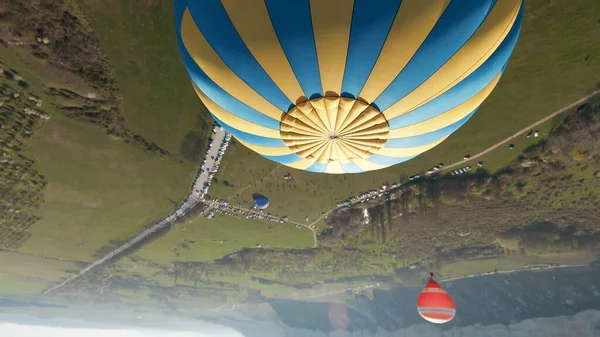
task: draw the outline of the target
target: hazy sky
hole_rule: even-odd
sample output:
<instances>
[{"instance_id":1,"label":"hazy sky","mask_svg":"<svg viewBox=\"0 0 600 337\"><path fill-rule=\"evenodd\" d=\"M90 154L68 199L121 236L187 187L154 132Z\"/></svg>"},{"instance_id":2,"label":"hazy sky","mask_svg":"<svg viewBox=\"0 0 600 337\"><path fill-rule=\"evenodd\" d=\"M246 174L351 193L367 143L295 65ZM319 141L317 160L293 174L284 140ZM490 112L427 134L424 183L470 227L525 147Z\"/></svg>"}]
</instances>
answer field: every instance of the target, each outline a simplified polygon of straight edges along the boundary
<instances>
[{"instance_id":1,"label":"hazy sky","mask_svg":"<svg viewBox=\"0 0 600 337\"><path fill-rule=\"evenodd\" d=\"M210 328L209 331L187 332L180 332L152 330L119 330L97 329L73 328L65 328L34 325L24 325L8 323L0 323L0 336L5 337L79 337L83 336L90 337L244 337L240 333L234 330L226 328Z\"/></svg>"}]
</instances>

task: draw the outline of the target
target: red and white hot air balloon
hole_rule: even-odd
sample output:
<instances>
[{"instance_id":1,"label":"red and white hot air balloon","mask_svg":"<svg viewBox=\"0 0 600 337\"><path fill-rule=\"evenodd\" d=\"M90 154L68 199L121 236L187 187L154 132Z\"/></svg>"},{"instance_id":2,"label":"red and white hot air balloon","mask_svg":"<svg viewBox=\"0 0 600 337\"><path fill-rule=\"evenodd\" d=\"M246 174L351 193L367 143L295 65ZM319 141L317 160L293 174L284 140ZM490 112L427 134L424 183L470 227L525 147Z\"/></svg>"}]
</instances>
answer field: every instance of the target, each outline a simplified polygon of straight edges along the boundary
<instances>
[{"instance_id":1,"label":"red and white hot air balloon","mask_svg":"<svg viewBox=\"0 0 600 337\"><path fill-rule=\"evenodd\" d=\"M421 317L432 323L440 324L449 322L454 318L456 311L455 303L450 296L433 278L433 272L429 281L418 297L417 302L417 309Z\"/></svg>"}]
</instances>

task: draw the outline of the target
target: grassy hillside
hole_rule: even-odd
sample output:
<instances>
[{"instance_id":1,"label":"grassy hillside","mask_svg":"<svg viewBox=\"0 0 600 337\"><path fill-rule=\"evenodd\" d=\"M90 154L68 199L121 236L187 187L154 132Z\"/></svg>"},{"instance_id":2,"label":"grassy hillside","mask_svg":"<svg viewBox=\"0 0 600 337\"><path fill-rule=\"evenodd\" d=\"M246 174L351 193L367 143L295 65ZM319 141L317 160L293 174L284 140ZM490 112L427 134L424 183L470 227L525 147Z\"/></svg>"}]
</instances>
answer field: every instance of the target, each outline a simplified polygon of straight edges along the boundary
<instances>
[{"instance_id":1,"label":"grassy hillside","mask_svg":"<svg viewBox=\"0 0 600 337\"><path fill-rule=\"evenodd\" d=\"M128 128L173 154L183 154L189 157L194 157L189 148L204 148L204 146L195 146L196 143L206 144L206 133L202 133L210 127L209 115L194 93L188 76L180 59L176 43L173 8L173 1L153 1L113 0L105 1L79 0L87 18L97 34L115 72L123 98L123 107Z\"/></svg>"},{"instance_id":2,"label":"grassy hillside","mask_svg":"<svg viewBox=\"0 0 600 337\"><path fill-rule=\"evenodd\" d=\"M184 198L194 177L193 169L172 159L160 157L108 137L99 129L93 126L68 119L51 120L41 128L28 145L26 153L36 160L34 167L46 176L48 184L44 192L45 201L38 213L42 218L29 232L33 235L20 249L25 252L41 255L87 261L103 246L112 245L135 235L148 225L173 211L178 203Z\"/></svg>"},{"instance_id":3,"label":"grassy hillside","mask_svg":"<svg viewBox=\"0 0 600 337\"><path fill-rule=\"evenodd\" d=\"M2 267L0 270L0 293L36 294L66 276L68 272L72 272L79 269L81 265L76 262L50 258L14 252L0 251L0 262Z\"/></svg>"},{"instance_id":4,"label":"grassy hillside","mask_svg":"<svg viewBox=\"0 0 600 337\"><path fill-rule=\"evenodd\" d=\"M40 184L40 200L27 200L30 206L1 208L2 240L0 248L12 250L4 253L0 269L0 292L35 292L82 268L86 263L140 232L147 226L171 213L187 195L197 170L196 166L146 148L128 138L110 137L104 125L91 118L84 118L68 112L80 109L93 116L105 109L120 105L117 96L116 103L108 91L115 89L99 86L93 79L110 77L94 58L80 59L89 55L77 48L77 38L83 38L90 43L95 55L102 60L102 49L93 46L94 36L77 18L77 10L67 2L33 2L22 6L11 0L8 10L14 10L2 24L2 39L11 43L0 45L0 61L3 71L0 77L3 125L13 129L9 132L2 131L3 158L15 161L10 167L3 164L2 177L18 184L2 185L3 199L6 195L23 196L24 183ZM28 22L39 17L45 19L36 23L44 26L48 43L43 42ZM38 115L50 118L32 124L27 109L34 109ZM13 221L24 215L39 220L25 226ZM63 18L50 27L47 18L56 12L64 13ZM3 240L10 236L22 238L18 242ZM174 154L179 153L179 144Z\"/></svg>"},{"instance_id":5,"label":"grassy hillside","mask_svg":"<svg viewBox=\"0 0 600 337\"><path fill-rule=\"evenodd\" d=\"M213 220L200 217L183 224L179 224L163 237L145 246L135 253L131 258L146 260L150 262L169 267L174 262L209 261L218 259L244 248L255 248L259 244L264 248L309 248L313 246L313 237L311 232L305 228L297 229L293 224L283 224L260 220L249 220L227 216L218 215Z\"/></svg>"}]
</instances>

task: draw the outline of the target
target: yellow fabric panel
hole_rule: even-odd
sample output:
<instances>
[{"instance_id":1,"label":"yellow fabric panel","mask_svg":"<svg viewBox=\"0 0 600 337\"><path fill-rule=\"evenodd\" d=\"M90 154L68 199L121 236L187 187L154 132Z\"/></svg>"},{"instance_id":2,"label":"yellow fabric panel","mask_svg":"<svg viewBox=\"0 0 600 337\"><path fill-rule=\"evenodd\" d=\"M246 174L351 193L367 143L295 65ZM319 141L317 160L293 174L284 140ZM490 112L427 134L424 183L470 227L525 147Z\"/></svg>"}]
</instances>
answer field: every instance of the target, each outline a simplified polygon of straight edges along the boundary
<instances>
[{"instance_id":1,"label":"yellow fabric panel","mask_svg":"<svg viewBox=\"0 0 600 337\"><path fill-rule=\"evenodd\" d=\"M271 138L279 138L280 134L279 130L267 128L238 117L225 110L211 100L192 82L194 89L201 100L207 108L210 111L214 114L226 124L232 127L250 134Z\"/></svg>"},{"instance_id":2,"label":"yellow fabric panel","mask_svg":"<svg viewBox=\"0 0 600 337\"><path fill-rule=\"evenodd\" d=\"M320 120L322 121L326 128L328 132L327 131L328 135L332 131L329 119L324 100L312 100L314 101L310 101L310 104L319 117Z\"/></svg>"},{"instance_id":3,"label":"yellow fabric panel","mask_svg":"<svg viewBox=\"0 0 600 337\"><path fill-rule=\"evenodd\" d=\"M237 141L243 145L251 150L263 155L272 156L279 156L288 155L294 153L292 150L287 147L272 147L260 146L247 143L241 140L236 138Z\"/></svg>"},{"instance_id":4,"label":"yellow fabric panel","mask_svg":"<svg viewBox=\"0 0 600 337\"><path fill-rule=\"evenodd\" d=\"M377 154L385 156L401 158L404 157L410 157L418 155L438 145L444 141L448 137L444 137L444 138L433 143L428 144L416 147L404 148L388 148L384 147L377 152Z\"/></svg>"},{"instance_id":5,"label":"yellow fabric panel","mask_svg":"<svg viewBox=\"0 0 600 337\"><path fill-rule=\"evenodd\" d=\"M500 80L502 73L498 73L494 79L482 90L470 99L451 109L437 116L415 124L389 131L389 138L401 138L426 134L441 129L458 121L465 117L482 104L482 103L491 93Z\"/></svg>"},{"instance_id":6,"label":"yellow fabric panel","mask_svg":"<svg viewBox=\"0 0 600 337\"><path fill-rule=\"evenodd\" d=\"M384 131L372 129L370 133L360 134L351 134L353 135L347 137L348 139L361 140L366 140L379 139L384 140L388 139L388 135L389 133L387 129L384 130Z\"/></svg>"},{"instance_id":7,"label":"yellow fabric panel","mask_svg":"<svg viewBox=\"0 0 600 337\"><path fill-rule=\"evenodd\" d=\"M314 147L324 143L327 141L325 139L313 138L308 138L302 139L297 137L297 135L289 135L285 134L283 138L284 142L289 146L292 147L305 149L310 147Z\"/></svg>"},{"instance_id":8,"label":"yellow fabric panel","mask_svg":"<svg viewBox=\"0 0 600 337\"><path fill-rule=\"evenodd\" d=\"M379 149L374 148L371 146L358 144L351 142L345 142L344 147L346 150L354 154L354 157L359 158L367 158L371 156L371 155Z\"/></svg>"},{"instance_id":9,"label":"yellow fabric panel","mask_svg":"<svg viewBox=\"0 0 600 337\"><path fill-rule=\"evenodd\" d=\"M297 162L286 164L286 166L294 168L301 170L305 170L311 166L316 162L314 159L303 159Z\"/></svg>"},{"instance_id":10,"label":"yellow fabric panel","mask_svg":"<svg viewBox=\"0 0 600 337\"><path fill-rule=\"evenodd\" d=\"M347 136L350 138L360 136L360 137L364 136L368 136L378 138L380 137L375 137L376 135L381 134L381 138L379 139L387 139L388 137L389 132L389 128L386 124L380 123L382 124L378 124L367 127L358 131L356 131L352 132L352 135Z\"/></svg>"},{"instance_id":11,"label":"yellow fabric panel","mask_svg":"<svg viewBox=\"0 0 600 337\"><path fill-rule=\"evenodd\" d=\"M338 118L336 119L335 130L340 130L341 128L342 123L348 118L350 112L356 101L353 99L341 97L340 100L338 114Z\"/></svg>"},{"instance_id":12,"label":"yellow fabric panel","mask_svg":"<svg viewBox=\"0 0 600 337\"><path fill-rule=\"evenodd\" d=\"M322 163L327 162L327 160L323 158L323 153L325 153L328 149L330 145L330 142L324 142L324 144L312 152L309 157L314 158L318 161L316 162L320 162Z\"/></svg>"},{"instance_id":13,"label":"yellow fabric panel","mask_svg":"<svg viewBox=\"0 0 600 337\"><path fill-rule=\"evenodd\" d=\"M313 152L313 151L317 149L325 143L325 142L326 141L322 140L320 141L316 141L301 143L303 142L293 142L289 145L298 155L307 153L309 154Z\"/></svg>"},{"instance_id":14,"label":"yellow fabric panel","mask_svg":"<svg viewBox=\"0 0 600 337\"><path fill-rule=\"evenodd\" d=\"M365 171L376 170L382 169L390 166L392 165L382 165L376 164L371 162L366 159L357 159L359 160L354 160L354 163L360 168Z\"/></svg>"},{"instance_id":15,"label":"yellow fabric panel","mask_svg":"<svg viewBox=\"0 0 600 337\"><path fill-rule=\"evenodd\" d=\"M323 151L324 152L321 152L319 157L317 161L321 163L328 163L330 160L335 158L332 158L332 142L327 142L327 143Z\"/></svg>"},{"instance_id":16,"label":"yellow fabric panel","mask_svg":"<svg viewBox=\"0 0 600 337\"><path fill-rule=\"evenodd\" d=\"M350 159L346 152L342 150L343 145L339 141L335 141L334 144L332 152L335 152L334 157L338 160L340 164L349 163Z\"/></svg>"},{"instance_id":17,"label":"yellow fabric panel","mask_svg":"<svg viewBox=\"0 0 600 337\"><path fill-rule=\"evenodd\" d=\"M373 102L389 85L398 75L402 71L425 40L450 2L450 0L404 0L401 5L379 57L359 96L369 102Z\"/></svg>"},{"instance_id":18,"label":"yellow fabric panel","mask_svg":"<svg viewBox=\"0 0 600 337\"><path fill-rule=\"evenodd\" d=\"M361 113L367 109L374 109L365 103L361 101L355 101L355 102L352 106L345 119L341 124L339 129L336 130L342 130L344 129L358 117Z\"/></svg>"},{"instance_id":19,"label":"yellow fabric panel","mask_svg":"<svg viewBox=\"0 0 600 337\"><path fill-rule=\"evenodd\" d=\"M382 129L388 129L388 125L387 122L381 113L372 109L364 112L357 118L345 128L341 134L350 134L356 132L358 128L358 130L362 130L380 124Z\"/></svg>"},{"instance_id":20,"label":"yellow fabric panel","mask_svg":"<svg viewBox=\"0 0 600 337\"><path fill-rule=\"evenodd\" d=\"M304 115L295 108L292 112L296 113L289 113L284 115L281 121L280 128L281 131L290 131L295 130L301 133L308 134L306 135L322 136L323 132L318 126L313 124L308 121L303 121L295 116L302 116Z\"/></svg>"},{"instance_id":21,"label":"yellow fabric panel","mask_svg":"<svg viewBox=\"0 0 600 337\"><path fill-rule=\"evenodd\" d=\"M319 135L327 132L324 125L322 123L319 123L318 116L313 116L313 118L316 117L316 121L311 118L310 119L310 115L306 115L300 108L293 108L287 115L290 117L284 116L283 120L287 120L292 117L296 120L298 120L316 130L318 130ZM310 112L312 111L312 107L307 108L303 108Z\"/></svg>"},{"instance_id":22,"label":"yellow fabric panel","mask_svg":"<svg viewBox=\"0 0 600 337\"><path fill-rule=\"evenodd\" d=\"M498 1L486 19L467 43L443 66L420 86L401 100L390 107L384 113L388 120L392 119L421 106L442 94L464 79L472 73L488 59L499 46L508 34L515 22L519 12L522 0L504 0Z\"/></svg>"},{"instance_id":23,"label":"yellow fabric panel","mask_svg":"<svg viewBox=\"0 0 600 337\"><path fill-rule=\"evenodd\" d=\"M353 158L353 162L354 161L358 159L364 159L369 157L373 154L367 150L362 149L354 146L353 144L347 143L345 144L344 145L344 149L348 154L350 158Z\"/></svg>"},{"instance_id":24,"label":"yellow fabric panel","mask_svg":"<svg viewBox=\"0 0 600 337\"><path fill-rule=\"evenodd\" d=\"M318 61L324 95L330 90L339 95L341 92L348 48L353 8L354 0L311 0L310 5L314 35Z\"/></svg>"},{"instance_id":25,"label":"yellow fabric panel","mask_svg":"<svg viewBox=\"0 0 600 337\"><path fill-rule=\"evenodd\" d=\"M366 158L373 154L369 153L366 153L366 152L359 149L354 148L346 144L342 147L339 148L344 150L339 150L344 153L349 159L353 161L357 159Z\"/></svg>"},{"instance_id":26,"label":"yellow fabric panel","mask_svg":"<svg viewBox=\"0 0 600 337\"><path fill-rule=\"evenodd\" d=\"M329 156L329 161L338 161L342 158L340 158L337 150L336 149L337 145L337 141L331 141L331 146Z\"/></svg>"},{"instance_id":27,"label":"yellow fabric panel","mask_svg":"<svg viewBox=\"0 0 600 337\"><path fill-rule=\"evenodd\" d=\"M348 150L348 148L339 144L337 144L336 150L337 150L340 161L342 164L350 162L352 160L358 156L352 152Z\"/></svg>"},{"instance_id":28,"label":"yellow fabric panel","mask_svg":"<svg viewBox=\"0 0 600 337\"><path fill-rule=\"evenodd\" d=\"M282 140L286 143L293 144L304 144L310 142L315 142L313 141L318 140L320 139L313 136L305 135L294 132L282 132L281 135Z\"/></svg>"},{"instance_id":29,"label":"yellow fabric panel","mask_svg":"<svg viewBox=\"0 0 600 337\"><path fill-rule=\"evenodd\" d=\"M280 130L284 132L289 132L293 130L303 131L302 132L308 135L321 136L322 132L317 130L311 126L298 119L284 118L280 125Z\"/></svg>"},{"instance_id":30,"label":"yellow fabric panel","mask_svg":"<svg viewBox=\"0 0 600 337\"><path fill-rule=\"evenodd\" d=\"M327 142L323 141L324 142L320 142L308 144L306 144L310 146L304 146L300 149L293 148L296 152L298 156L305 158L318 158L318 156L314 154L318 153L322 153L322 150L327 146Z\"/></svg>"},{"instance_id":31,"label":"yellow fabric panel","mask_svg":"<svg viewBox=\"0 0 600 337\"><path fill-rule=\"evenodd\" d=\"M370 139L366 140L348 137L344 139L344 145L349 144L351 144L356 147L370 151L376 146L378 145L380 146L384 146L387 141L388 140L382 139Z\"/></svg>"},{"instance_id":32,"label":"yellow fabric panel","mask_svg":"<svg viewBox=\"0 0 600 337\"><path fill-rule=\"evenodd\" d=\"M339 107L340 101L339 97L325 97L324 101L327 113L329 125L330 125L330 130L333 132L335 129L339 111Z\"/></svg>"},{"instance_id":33,"label":"yellow fabric panel","mask_svg":"<svg viewBox=\"0 0 600 337\"><path fill-rule=\"evenodd\" d=\"M274 29L266 6L264 0L221 0L222 3L234 26L242 39L252 54L273 81L292 102L296 102L304 93L294 73L280 44Z\"/></svg>"},{"instance_id":34,"label":"yellow fabric panel","mask_svg":"<svg viewBox=\"0 0 600 337\"><path fill-rule=\"evenodd\" d=\"M297 109L291 109L292 116L299 119L307 124L311 122L315 126L319 128L323 133L329 133L328 128L313 106L309 101L307 101L297 105L296 107L300 111L293 111Z\"/></svg>"},{"instance_id":35,"label":"yellow fabric panel","mask_svg":"<svg viewBox=\"0 0 600 337\"><path fill-rule=\"evenodd\" d=\"M314 159L312 160L318 161L318 160L321 155L326 150L327 146L328 143L324 142L319 145L314 147L307 150L297 152L298 156L305 158Z\"/></svg>"},{"instance_id":36,"label":"yellow fabric panel","mask_svg":"<svg viewBox=\"0 0 600 337\"><path fill-rule=\"evenodd\" d=\"M223 89L232 95L257 111L277 120L281 120L282 111L261 96L236 75L223 61L210 45L198 28L190 14L187 8L182 19L181 36L185 47L193 59L206 74L210 78Z\"/></svg>"},{"instance_id":37,"label":"yellow fabric panel","mask_svg":"<svg viewBox=\"0 0 600 337\"><path fill-rule=\"evenodd\" d=\"M340 162L330 162L327 166L325 172L325 173L334 174L343 174L344 172L343 170Z\"/></svg>"}]
</instances>

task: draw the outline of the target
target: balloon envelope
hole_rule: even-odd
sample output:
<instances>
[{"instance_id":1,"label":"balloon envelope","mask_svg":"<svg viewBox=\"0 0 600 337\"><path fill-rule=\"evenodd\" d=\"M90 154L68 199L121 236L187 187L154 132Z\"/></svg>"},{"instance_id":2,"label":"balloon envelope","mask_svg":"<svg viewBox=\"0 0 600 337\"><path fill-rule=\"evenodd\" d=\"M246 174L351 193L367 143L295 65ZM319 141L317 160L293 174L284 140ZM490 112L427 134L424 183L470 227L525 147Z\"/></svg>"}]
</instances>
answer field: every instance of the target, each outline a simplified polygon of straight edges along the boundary
<instances>
[{"instance_id":1,"label":"balloon envelope","mask_svg":"<svg viewBox=\"0 0 600 337\"><path fill-rule=\"evenodd\" d=\"M349 320L348 311L345 305L337 303L329 304L328 317L329 315L329 320L334 331L346 331L349 324Z\"/></svg>"},{"instance_id":2,"label":"balloon envelope","mask_svg":"<svg viewBox=\"0 0 600 337\"><path fill-rule=\"evenodd\" d=\"M523 0L381 0L376 2L344 0L175 0L177 34L181 55L197 94L217 121L242 144L271 160L295 168L315 172L338 173L355 173L384 168L410 159L436 146L469 120L498 83L516 43L523 17Z\"/></svg>"},{"instance_id":3,"label":"balloon envelope","mask_svg":"<svg viewBox=\"0 0 600 337\"><path fill-rule=\"evenodd\" d=\"M259 197L254 200L255 202L256 207L260 209L266 209L269 205L269 200L265 197Z\"/></svg>"},{"instance_id":4,"label":"balloon envelope","mask_svg":"<svg viewBox=\"0 0 600 337\"><path fill-rule=\"evenodd\" d=\"M456 309L454 302L450 296L432 277L419 295L417 301L417 309L422 318L430 322L438 324L450 322L454 318Z\"/></svg>"}]
</instances>

